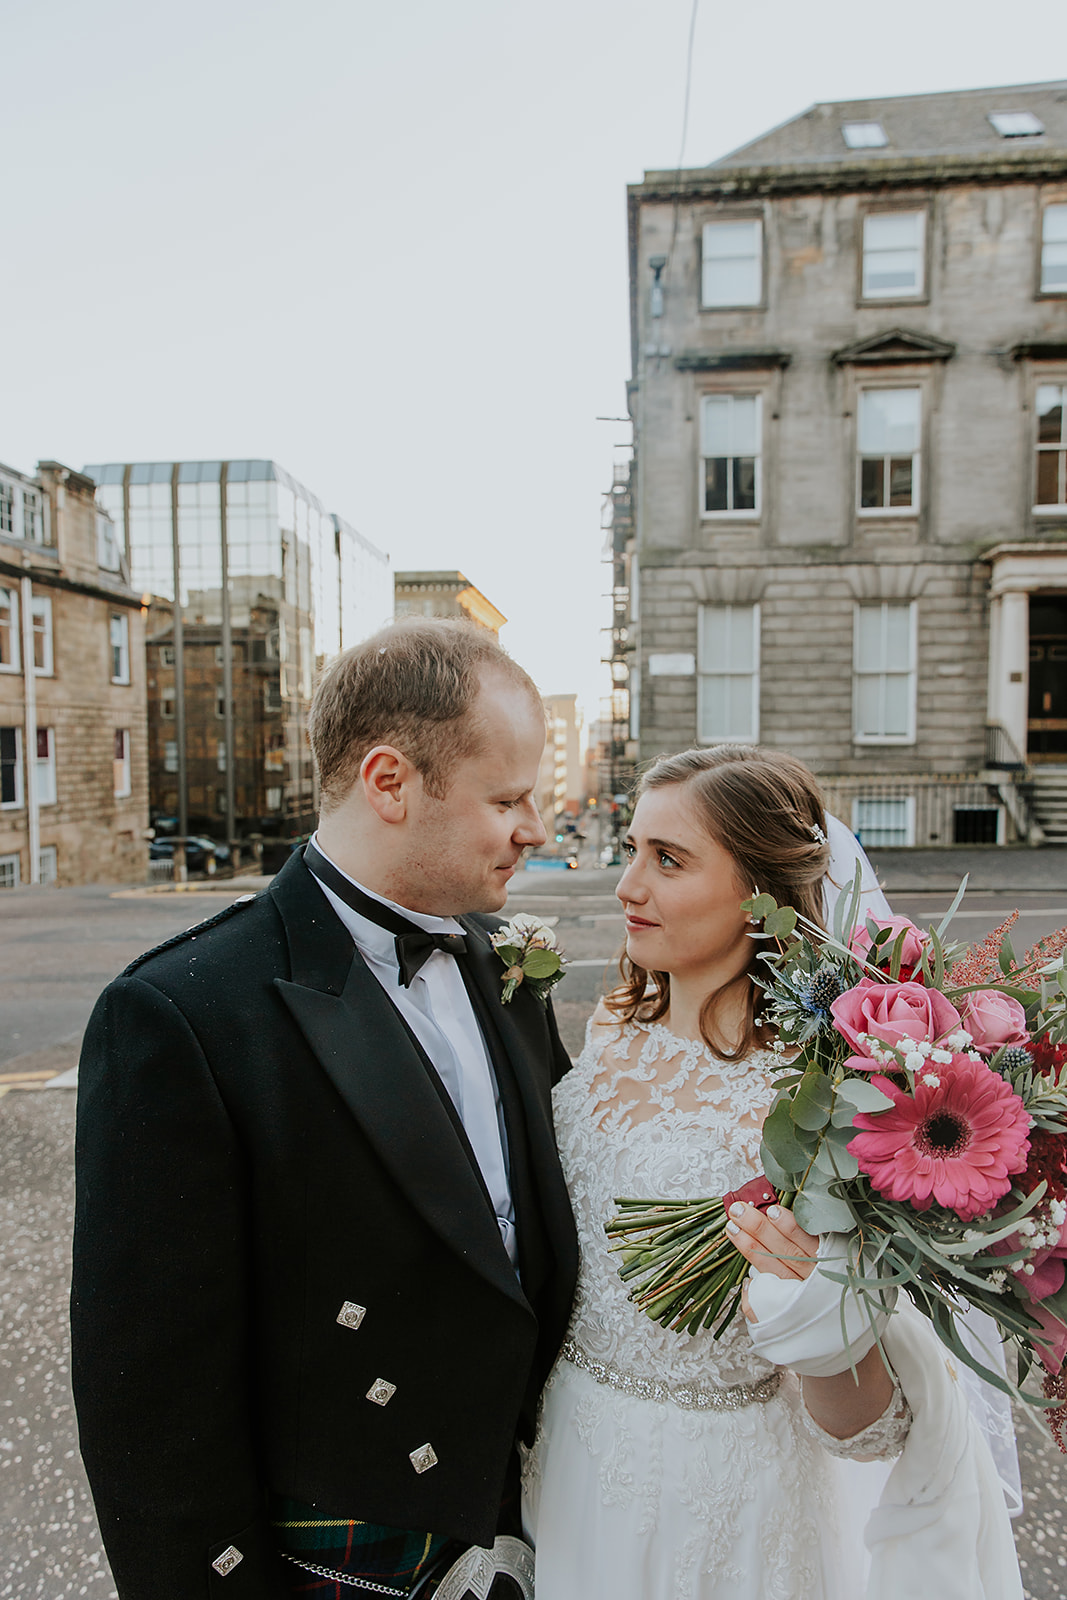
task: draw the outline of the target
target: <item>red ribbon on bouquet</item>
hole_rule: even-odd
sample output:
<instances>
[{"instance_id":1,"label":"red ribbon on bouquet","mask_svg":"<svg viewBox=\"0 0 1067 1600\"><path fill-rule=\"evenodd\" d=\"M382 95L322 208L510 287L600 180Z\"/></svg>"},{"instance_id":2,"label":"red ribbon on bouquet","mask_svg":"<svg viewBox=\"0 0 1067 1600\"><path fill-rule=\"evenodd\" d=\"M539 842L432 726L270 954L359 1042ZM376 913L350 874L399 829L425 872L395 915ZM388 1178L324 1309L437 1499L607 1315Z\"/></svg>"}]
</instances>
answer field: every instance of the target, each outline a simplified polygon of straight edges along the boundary
<instances>
[{"instance_id":1,"label":"red ribbon on bouquet","mask_svg":"<svg viewBox=\"0 0 1067 1600\"><path fill-rule=\"evenodd\" d=\"M762 1212L777 1201L776 1192L767 1179L761 1174L747 1182L737 1190L728 1192L722 1196L724 1208L728 1212L733 1204L739 1201L749 1203Z\"/></svg>"}]
</instances>

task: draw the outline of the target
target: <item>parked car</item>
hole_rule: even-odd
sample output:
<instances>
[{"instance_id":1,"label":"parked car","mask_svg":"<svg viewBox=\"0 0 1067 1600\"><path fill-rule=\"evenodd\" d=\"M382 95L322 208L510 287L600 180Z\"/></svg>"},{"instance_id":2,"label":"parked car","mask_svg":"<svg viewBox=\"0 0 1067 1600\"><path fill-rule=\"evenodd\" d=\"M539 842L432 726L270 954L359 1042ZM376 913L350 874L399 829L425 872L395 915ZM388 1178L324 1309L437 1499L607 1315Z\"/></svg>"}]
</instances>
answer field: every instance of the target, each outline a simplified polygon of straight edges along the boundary
<instances>
[{"instance_id":1,"label":"parked car","mask_svg":"<svg viewBox=\"0 0 1067 1600\"><path fill-rule=\"evenodd\" d=\"M211 840L190 837L186 841L186 867L189 872L213 875L216 870L216 848ZM175 840L168 838L150 840L149 849L149 860L173 862L176 848Z\"/></svg>"},{"instance_id":2,"label":"parked car","mask_svg":"<svg viewBox=\"0 0 1067 1600\"><path fill-rule=\"evenodd\" d=\"M231 851L230 846L222 842L213 840L205 836L188 836L187 843L187 852L190 846L195 845L213 853L216 864L220 866L228 865L231 858Z\"/></svg>"}]
</instances>

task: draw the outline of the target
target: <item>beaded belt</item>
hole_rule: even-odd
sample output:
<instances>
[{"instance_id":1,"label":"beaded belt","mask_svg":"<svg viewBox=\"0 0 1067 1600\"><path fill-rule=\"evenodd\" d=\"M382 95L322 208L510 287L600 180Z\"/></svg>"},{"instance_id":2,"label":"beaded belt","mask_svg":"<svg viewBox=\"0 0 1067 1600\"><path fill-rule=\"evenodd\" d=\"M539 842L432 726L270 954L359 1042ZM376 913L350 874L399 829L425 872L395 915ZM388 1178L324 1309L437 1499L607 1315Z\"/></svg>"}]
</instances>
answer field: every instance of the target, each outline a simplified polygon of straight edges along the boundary
<instances>
[{"instance_id":1,"label":"beaded belt","mask_svg":"<svg viewBox=\"0 0 1067 1600\"><path fill-rule=\"evenodd\" d=\"M660 1402L670 1402L686 1410L737 1410L752 1404L764 1404L776 1395L782 1380L782 1373L776 1370L756 1382L723 1388L703 1389L690 1384L672 1386L662 1381L641 1377L595 1359L573 1340L568 1339L563 1345L560 1353L563 1358L601 1383L633 1397Z\"/></svg>"}]
</instances>

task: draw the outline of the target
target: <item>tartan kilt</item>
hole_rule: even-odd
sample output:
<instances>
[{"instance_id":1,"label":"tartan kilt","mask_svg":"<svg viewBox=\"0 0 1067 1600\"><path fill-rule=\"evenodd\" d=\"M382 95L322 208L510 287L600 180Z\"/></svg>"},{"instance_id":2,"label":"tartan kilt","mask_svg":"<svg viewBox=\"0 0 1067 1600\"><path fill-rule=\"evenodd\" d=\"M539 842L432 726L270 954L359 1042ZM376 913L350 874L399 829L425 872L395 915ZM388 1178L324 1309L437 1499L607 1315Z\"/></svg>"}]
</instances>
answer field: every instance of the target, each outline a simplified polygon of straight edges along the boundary
<instances>
[{"instance_id":1,"label":"tartan kilt","mask_svg":"<svg viewBox=\"0 0 1067 1600\"><path fill-rule=\"evenodd\" d=\"M395 1528L349 1519L326 1518L302 1502L276 1497L271 1505L271 1523L282 1555L291 1558L287 1563L292 1594L312 1600L351 1600L360 1593L360 1588L305 1569L296 1562L324 1568L367 1585L379 1585L386 1591L406 1595L428 1567L452 1541L449 1536Z\"/></svg>"}]
</instances>

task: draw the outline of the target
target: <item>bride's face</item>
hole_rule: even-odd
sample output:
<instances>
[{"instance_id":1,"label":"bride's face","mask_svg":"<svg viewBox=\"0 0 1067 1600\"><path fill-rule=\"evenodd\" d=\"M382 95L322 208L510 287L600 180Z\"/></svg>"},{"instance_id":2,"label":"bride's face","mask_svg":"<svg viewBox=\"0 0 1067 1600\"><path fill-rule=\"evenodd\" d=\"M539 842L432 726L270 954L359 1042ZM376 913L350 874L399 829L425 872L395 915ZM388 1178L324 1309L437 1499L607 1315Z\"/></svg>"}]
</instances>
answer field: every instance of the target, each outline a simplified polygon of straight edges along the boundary
<instances>
[{"instance_id":1,"label":"bride's face","mask_svg":"<svg viewBox=\"0 0 1067 1600\"><path fill-rule=\"evenodd\" d=\"M753 950L740 902L753 891L739 881L738 867L727 851L707 834L690 802L685 785L672 785L646 791L638 802L622 849L627 865L615 892L626 913L627 954L641 967L683 977L707 975L709 988L720 986L746 969Z\"/></svg>"}]
</instances>

